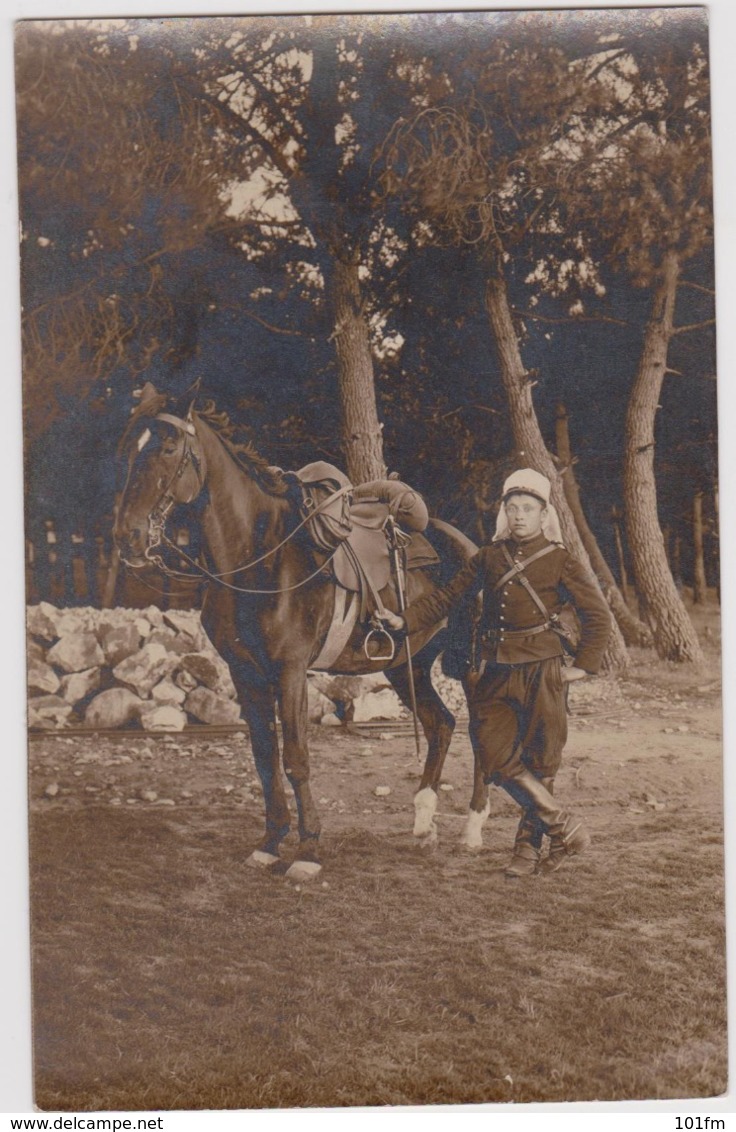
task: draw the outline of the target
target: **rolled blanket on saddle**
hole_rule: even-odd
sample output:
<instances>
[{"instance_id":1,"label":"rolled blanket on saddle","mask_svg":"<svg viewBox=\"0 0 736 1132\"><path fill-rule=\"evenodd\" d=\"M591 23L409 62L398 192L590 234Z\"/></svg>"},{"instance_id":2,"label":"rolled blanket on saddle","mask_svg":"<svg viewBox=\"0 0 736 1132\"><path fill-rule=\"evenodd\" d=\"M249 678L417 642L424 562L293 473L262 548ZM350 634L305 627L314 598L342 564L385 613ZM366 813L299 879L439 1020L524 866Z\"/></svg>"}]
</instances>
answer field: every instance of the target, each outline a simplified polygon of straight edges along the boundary
<instances>
[{"instance_id":1,"label":"rolled blanket on saddle","mask_svg":"<svg viewBox=\"0 0 736 1132\"><path fill-rule=\"evenodd\" d=\"M354 487L348 478L340 469L324 461L315 461L295 473L302 489L305 526L316 549L331 551L345 541L356 526L376 530L383 529L389 516L405 531L420 532L426 529L429 519L427 507L419 494L406 484L398 480L377 480Z\"/></svg>"},{"instance_id":2,"label":"rolled blanket on saddle","mask_svg":"<svg viewBox=\"0 0 736 1132\"><path fill-rule=\"evenodd\" d=\"M387 517L391 516L398 526L405 530L423 532L428 525L429 515L426 505L420 495L406 484L398 480L377 480L354 487L351 511L351 519L360 525L371 527L383 527Z\"/></svg>"}]
</instances>

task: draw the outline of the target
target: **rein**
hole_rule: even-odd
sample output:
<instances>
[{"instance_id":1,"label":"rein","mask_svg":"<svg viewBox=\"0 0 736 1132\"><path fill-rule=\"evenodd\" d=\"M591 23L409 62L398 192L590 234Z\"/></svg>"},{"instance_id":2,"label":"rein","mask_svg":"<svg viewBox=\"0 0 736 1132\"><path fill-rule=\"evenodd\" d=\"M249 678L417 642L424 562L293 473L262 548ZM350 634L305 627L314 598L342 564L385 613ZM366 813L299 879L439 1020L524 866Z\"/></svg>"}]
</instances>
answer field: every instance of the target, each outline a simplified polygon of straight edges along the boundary
<instances>
[{"instance_id":1,"label":"rein","mask_svg":"<svg viewBox=\"0 0 736 1132\"><path fill-rule=\"evenodd\" d=\"M162 412L155 418L171 424L185 434L185 443L180 463L148 516L148 538L144 557L163 573L172 578L189 579L205 578L236 592L247 594L274 595L293 591L302 587L322 573L335 557L338 546L316 570L294 585L275 589L266 589L242 587L228 582L224 579L253 568L271 557L291 541L300 530L317 514L337 499L352 491L352 485L342 487L331 494L314 508L274 547L246 564L220 573L212 573L172 542L165 532L165 522L176 501L171 489L182 476L190 461L195 469L201 490L204 484L200 471L200 464L191 447L189 437L196 436L195 424ZM197 573L177 571L166 565L160 554L152 553L163 544L171 549L187 562Z\"/></svg>"}]
</instances>

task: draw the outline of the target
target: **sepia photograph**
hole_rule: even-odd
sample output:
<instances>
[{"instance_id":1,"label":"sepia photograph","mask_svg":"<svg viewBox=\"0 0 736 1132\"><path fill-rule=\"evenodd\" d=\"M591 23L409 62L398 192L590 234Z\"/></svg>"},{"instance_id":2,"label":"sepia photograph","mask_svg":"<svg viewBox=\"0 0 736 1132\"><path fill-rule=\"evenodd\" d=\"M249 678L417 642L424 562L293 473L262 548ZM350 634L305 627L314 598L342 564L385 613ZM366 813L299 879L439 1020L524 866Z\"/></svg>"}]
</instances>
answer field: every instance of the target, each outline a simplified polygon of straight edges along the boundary
<instances>
[{"instance_id":1,"label":"sepia photograph","mask_svg":"<svg viewBox=\"0 0 736 1132\"><path fill-rule=\"evenodd\" d=\"M27 722L27 795L33 1102L39 1112L180 1112L711 1100L728 1093L719 447L709 9L653 7L21 18L13 27L20 273Z\"/></svg>"}]
</instances>

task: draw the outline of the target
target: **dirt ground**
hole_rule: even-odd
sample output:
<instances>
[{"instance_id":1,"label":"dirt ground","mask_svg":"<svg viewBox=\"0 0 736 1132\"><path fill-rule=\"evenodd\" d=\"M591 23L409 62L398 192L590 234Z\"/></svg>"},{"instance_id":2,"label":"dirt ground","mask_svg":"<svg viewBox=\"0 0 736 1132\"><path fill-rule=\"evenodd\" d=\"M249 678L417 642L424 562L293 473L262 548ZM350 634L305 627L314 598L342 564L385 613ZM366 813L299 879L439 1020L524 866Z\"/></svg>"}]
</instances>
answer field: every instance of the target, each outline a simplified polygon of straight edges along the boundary
<instances>
[{"instance_id":1,"label":"dirt ground","mask_svg":"<svg viewBox=\"0 0 736 1132\"><path fill-rule=\"evenodd\" d=\"M245 736L37 736L30 742L36 1076L37 1104L46 1109L232 1108L716 1096L726 1088L720 688L715 662L699 673L686 673L642 654L627 681L597 680L574 688L570 733L557 793L590 824L594 847L550 878L511 883L502 876L518 816L513 803L495 789L482 852L469 857L456 847L470 796L472 765L466 725L460 722L446 764L438 809L439 843L432 851L419 849L410 835L419 771L408 726L386 722L365 733L315 726L310 735L315 796L323 814L324 873L312 884L300 886L244 866L262 830L262 799ZM283 856L294 852L295 835L289 835Z\"/></svg>"}]
</instances>

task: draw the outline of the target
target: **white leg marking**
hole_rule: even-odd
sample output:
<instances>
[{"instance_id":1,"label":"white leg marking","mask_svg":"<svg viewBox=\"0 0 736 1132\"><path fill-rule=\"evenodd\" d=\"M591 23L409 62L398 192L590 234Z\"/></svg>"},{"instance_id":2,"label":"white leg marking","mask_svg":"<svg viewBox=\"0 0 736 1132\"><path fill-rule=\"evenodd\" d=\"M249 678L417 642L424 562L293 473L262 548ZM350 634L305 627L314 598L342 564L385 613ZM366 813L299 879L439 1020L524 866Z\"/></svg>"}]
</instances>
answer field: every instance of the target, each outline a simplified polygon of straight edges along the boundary
<instances>
[{"instance_id":1,"label":"white leg marking","mask_svg":"<svg viewBox=\"0 0 736 1132\"><path fill-rule=\"evenodd\" d=\"M434 820L437 804L437 795L431 787L425 787L417 793L414 799L415 815L413 834L417 837L426 837L433 832L436 839L436 828Z\"/></svg>"},{"instance_id":2,"label":"white leg marking","mask_svg":"<svg viewBox=\"0 0 736 1132\"><path fill-rule=\"evenodd\" d=\"M313 880L323 869L320 863L308 861L300 861L298 860L293 862L285 874L288 879L294 881L301 883Z\"/></svg>"},{"instance_id":3,"label":"white leg marking","mask_svg":"<svg viewBox=\"0 0 736 1132\"><path fill-rule=\"evenodd\" d=\"M469 812L465 827L460 839L460 844L466 848L472 850L476 850L482 848L482 832L483 826L489 815L490 809L490 799L487 799L485 807L482 811L478 812L471 809Z\"/></svg>"},{"instance_id":4,"label":"white leg marking","mask_svg":"<svg viewBox=\"0 0 736 1132\"><path fill-rule=\"evenodd\" d=\"M268 868L279 861L279 857L264 851L258 850L254 850L246 861L246 866L254 868Z\"/></svg>"}]
</instances>

